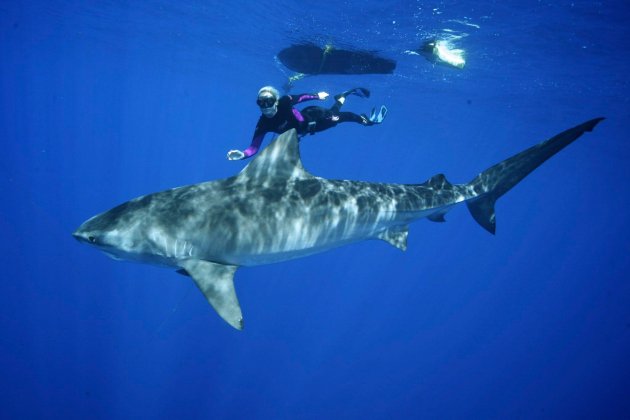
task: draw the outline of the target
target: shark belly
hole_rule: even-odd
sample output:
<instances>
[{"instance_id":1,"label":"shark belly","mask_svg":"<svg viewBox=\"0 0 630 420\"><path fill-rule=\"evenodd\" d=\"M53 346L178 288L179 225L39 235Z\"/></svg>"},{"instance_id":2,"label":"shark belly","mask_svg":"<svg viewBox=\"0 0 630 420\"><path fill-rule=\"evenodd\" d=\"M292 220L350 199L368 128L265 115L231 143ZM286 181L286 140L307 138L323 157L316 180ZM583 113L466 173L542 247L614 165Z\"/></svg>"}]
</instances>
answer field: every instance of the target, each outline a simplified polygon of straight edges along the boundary
<instances>
[{"instance_id":1,"label":"shark belly","mask_svg":"<svg viewBox=\"0 0 630 420\"><path fill-rule=\"evenodd\" d=\"M357 206L356 199L352 198L335 206L329 206L329 200L324 200L327 206L287 205L283 206L284 211L270 212L273 216L262 218L255 229L249 228L237 231L234 247L230 247L231 253L223 246L221 256L217 255L218 249L208 254L214 254L214 258L241 266L253 266L285 261L327 251L338 247L368 239L377 239L382 232L401 226L405 226L412 221L430 214L427 210L400 213L396 211L396 202L387 198L369 200L379 204L368 207ZM292 209L288 213L285 209Z\"/></svg>"}]
</instances>

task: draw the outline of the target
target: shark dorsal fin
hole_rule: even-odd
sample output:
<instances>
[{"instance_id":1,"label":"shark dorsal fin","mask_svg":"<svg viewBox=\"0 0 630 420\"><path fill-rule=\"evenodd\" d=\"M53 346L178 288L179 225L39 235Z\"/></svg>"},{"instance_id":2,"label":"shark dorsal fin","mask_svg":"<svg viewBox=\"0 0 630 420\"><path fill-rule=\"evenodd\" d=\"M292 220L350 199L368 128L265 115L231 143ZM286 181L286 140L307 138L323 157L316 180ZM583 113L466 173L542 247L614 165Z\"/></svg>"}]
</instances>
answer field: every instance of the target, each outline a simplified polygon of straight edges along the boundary
<instances>
[{"instance_id":1,"label":"shark dorsal fin","mask_svg":"<svg viewBox=\"0 0 630 420\"><path fill-rule=\"evenodd\" d=\"M300 179L307 178L312 176L303 167L299 152L298 137L295 129L292 129L280 135L242 170L238 177L250 178L283 179L296 178Z\"/></svg>"}]
</instances>

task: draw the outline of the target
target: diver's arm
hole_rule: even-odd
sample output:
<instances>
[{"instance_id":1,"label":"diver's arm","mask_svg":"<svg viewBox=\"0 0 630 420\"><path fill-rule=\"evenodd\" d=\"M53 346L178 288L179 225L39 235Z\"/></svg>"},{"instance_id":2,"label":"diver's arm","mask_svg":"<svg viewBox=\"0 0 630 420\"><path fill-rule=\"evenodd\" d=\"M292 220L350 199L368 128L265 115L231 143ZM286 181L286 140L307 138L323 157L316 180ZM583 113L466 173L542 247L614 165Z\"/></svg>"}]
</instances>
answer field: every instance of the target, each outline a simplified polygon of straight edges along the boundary
<instances>
[{"instance_id":1,"label":"diver's arm","mask_svg":"<svg viewBox=\"0 0 630 420\"><path fill-rule=\"evenodd\" d=\"M263 140L264 136L265 133L261 133L259 134L254 136L251 143L249 147L243 151L244 155L244 159L252 156L257 153Z\"/></svg>"},{"instance_id":2,"label":"diver's arm","mask_svg":"<svg viewBox=\"0 0 630 420\"><path fill-rule=\"evenodd\" d=\"M238 150L230 150L227 155L228 160L240 160L248 158L256 154L260 147L264 138L265 132L261 130L257 127L250 145L248 148L242 151Z\"/></svg>"}]
</instances>

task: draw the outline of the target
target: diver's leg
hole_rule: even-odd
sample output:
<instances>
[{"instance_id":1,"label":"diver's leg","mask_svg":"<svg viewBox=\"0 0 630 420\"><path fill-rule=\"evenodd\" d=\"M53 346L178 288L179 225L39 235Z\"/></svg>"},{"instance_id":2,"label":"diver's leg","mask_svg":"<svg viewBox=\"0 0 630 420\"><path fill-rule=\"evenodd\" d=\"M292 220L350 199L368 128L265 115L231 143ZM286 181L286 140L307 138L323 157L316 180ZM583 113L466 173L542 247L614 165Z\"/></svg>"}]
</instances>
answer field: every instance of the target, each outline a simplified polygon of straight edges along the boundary
<instances>
[{"instance_id":1,"label":"diver's leg","mask_svg":"<svg viewBox=\"0 0 630 420\"><path fill-rule=\"evenodd\" d=\"M347 97L349 95L354 95L365 98L369 98L370 94L370 92L367 88L357 87L359 88L354 88L334 96L335 100L339 100L339 99Z\"/></svg>"},{"instance_id":2,"label":"diver's leg","mask_svg":"<svg viewBox=\"0 0 630 420\"><path fill-rule=\"evenodd\" d=\"M340 112L334 116L338 118L337 123L348 122L352 122L367 126L374 125L364 113L360 115L350 112Z\"/></svg>"},{"instance_id":3,"label":"diver's leg","mask_svg":"<svg viewBox=\"0 0 630 420\"><path fill-rule=\"evenodd\" d=\"M344 104L345 100L348 95L355 95L360 97L367 98L370 96L370 92L368 89L359 87L360 88L354 88L336 95L334 96L335 104L331 107L331 111L335 113L339 112L340 108Z\"/></svg>"},{"instance_id":4,"label":"diver's leg","mask_svg":"<svg viewBox=\"0 0 630 420\"><path fill-rule=\"evenodd\" d=\"M338 120L331 110L317 106L310 106L303 109L301 112L305 119L305 130L304 134L313 134L327 129L333 127L338 124Z\"/></svg>"}]
</instances>

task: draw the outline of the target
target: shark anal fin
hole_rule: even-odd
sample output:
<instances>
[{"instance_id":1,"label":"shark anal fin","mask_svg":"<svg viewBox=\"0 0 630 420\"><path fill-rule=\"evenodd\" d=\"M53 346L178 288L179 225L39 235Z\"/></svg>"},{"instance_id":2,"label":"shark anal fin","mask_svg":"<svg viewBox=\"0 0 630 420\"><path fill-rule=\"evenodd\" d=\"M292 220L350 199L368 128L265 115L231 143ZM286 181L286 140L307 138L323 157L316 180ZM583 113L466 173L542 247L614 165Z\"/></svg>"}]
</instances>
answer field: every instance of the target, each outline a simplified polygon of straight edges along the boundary
<instances>
[{"instance_id":1,"label":"shark anal fin","mask_svg":"<svg viewBox=\"0 0 630 420\"><path fill-rule=\"evenodd\" d=\"M397 227L386 230L380 233L377 238L385 241L404 252L407 248L408 226L403 226L401 227Z\"/></svg>"},{"instance_id":2,"label":"shark anal fin","mask_svg":"<svg viewBox=\"0 0 630 420\"><path fill-rule=\"evenodd\" d=\"M234 287L233 278L238 266L225 265L199 260L190 259L181 262L180 265L192 278L197 286L219 315L229 324L233 327L239 330L243 330L243 319L241 310Z\"/></svg>"},{"instance_id":3,"label":"shark anal fin","mask_svg":"<svg viewBox=\"0 0 630 420\"><path fill-rule=\"evenodd\" d=\"M443 223L441 222L446 222L445 215L444 213L435 213L428 216L427 217L430 221Z\"/></svg>"}]
</instances>

